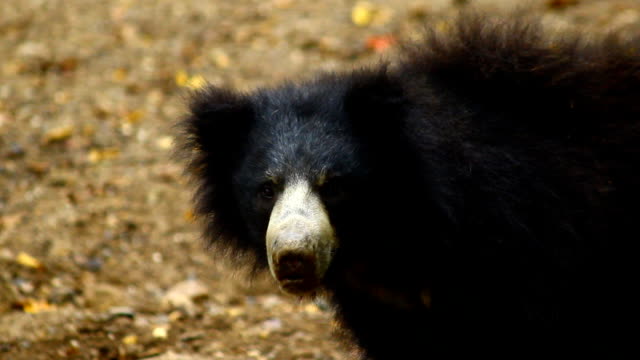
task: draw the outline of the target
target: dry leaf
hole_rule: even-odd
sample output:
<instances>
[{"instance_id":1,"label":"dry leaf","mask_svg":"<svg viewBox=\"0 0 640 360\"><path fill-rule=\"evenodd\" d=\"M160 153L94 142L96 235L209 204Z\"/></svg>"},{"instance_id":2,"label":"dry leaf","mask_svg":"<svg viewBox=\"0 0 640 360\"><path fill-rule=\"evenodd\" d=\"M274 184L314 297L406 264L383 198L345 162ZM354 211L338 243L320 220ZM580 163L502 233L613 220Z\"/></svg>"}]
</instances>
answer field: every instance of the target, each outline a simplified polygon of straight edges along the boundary
<instances>
[{"instance_id":1,"label":"dry leaf","mask_svg":"<svg viewBox=\"0 0 640 360\"><path fill-rule=\"evenodd\" d=\"M226 313L227 311L228 316L233 317L237 317L242 315L246 312L245 311L243 308L239 307L233 307L228 309L227 309Z\"/></svg>"},{"instance_id":2,"label":"dry leaf","mask_svg":"<svg viewBox=\"0 0 640 360\"><path fill-rule=\"evenodd\" d=\"M133 345L137 344L138 340L138 337L135 335L127 335L129 336L125 336L122 340L122 344L123 343L127 345Z\"/></svg>"},{"instance_id":3,"label":"dry leaf","mask_svg":"<svg viewBox=\"0 0 640 360\"><path fill-rule=\"evenodd\" d=\"M391 47L396 43L396 38L392 35L375 35L369 37L366 42L367 49L372 50L376 52L383 52L387 50Z\"/></svg>"},{"instance_id":4,"label":"dry leaf","mask_svg":"<svg viewBox=\"0 0 640 360\"><path fill-rule=\"evenodd\" d=\"M93 149L89 151L88 157L88 161L92 163L97 163L102 161L109 160L117 158L120 154L120 150L116 148L106 148L104 149Z\"/></svg>"},{"instance_id":5,"label":"dry leaf","mask_svg":"<svg viewBox=\"0 0 640 360\"><path fill-rule=\"evenodd\" d=\"M46 132L42 138L42 144L48 144L55 143L63 141L71 137L74 130L73 126L67 125L68 126L63 126L52 129Z\"/></svg>"},{"instance_id":6,"label":"dry leaf","mask_svg":"<svg viewBox=\"0 0 640 360\"><path fill-rule=\"evenodd\" d=\"M50 167L49 163L48 162L40 161L31 161L26 164L26 166L27 170L32 173L39 176L44 174L48 172Z\"/></svg>"},{"instance_id":7,"label":"dry leaf","mask_svg":"<svg viewBox=\"0 0 640 360\"><path fill-rule=\"evenodd\" d=\"M183 87L187 87L193 89L197 89L202 87L207 83L203 76L199 75L195 75L191 76L183 70L179 70L175 76L175 80L176 84Z\"/></svg>"},{"instance_id":8,"label":"dry leaf","mask_svg":"<svg viewBox=\"0 0 640 360\"><path fill-rule=\"evenodd\" d=\"M33 314L43 312L56 310L55 305L50 304L46 301L33 299L25 299L21 304L23 311L27 313Z\"/></svg>"},{"instance_id":9,"label":"dry leaf","mask_svg":"<svg viewBox=\"0 0 640 360\"><path fill-rule=\"evenodd\" d=\"M175 83L179 86L186 86L186 85L189 80L189 76L184 70L180 70L178 71L177 71L174 78L175 78Z\"/></svg>"},{"instance_id":10,"label":"dry leaf","mask_svg":"<svg viewBox=\"0 0 640 360\"><path fill-rule=\"evenodd\" d=\"M192 210L187 210L184 214L184 219L189 222L192 223L193 223L196 221L196 217L194 211Z\"/></svg>"},{"instance_id":11,"label":"dry leaf","mask_svg":"<svg viewBox=\"0 0 640 360\"><path fill-rule=\"evenodd\" d=\"M171 322L175 322L181 320L183 317L184 319L184 313L181 311L172 311L168 316L169 321Z\"/></svg>"},{"instance_id":12,"label":"dry leaf","mask_svg":"<svg viewBox=\"0 0 640 360\"><path fill-rule=\"evenodd\" d=\"M128 123L134 124L140 122L140 120L144 117L145 113L143 110L137 109L139 110L134 110L126 114L124 118L124 121Z\"/></svg>"},{"instance_id":13,"label":"dry leaf","mask_svg":"<svg viewBox=\"0 0 640 360\"><path fill-rule=\"evenodd\" d=\"M370 25L373 20L376 9L371 3L367 2L359 2L352 8L351 15L351 19L354 24L358 26L366 26Z\"/></svg>"},{"instance_id":14,"label":"dry leaf","mask_svg":"<svg viewBox=\"0 0 640 360\"><path fill-rule=\"evenodd\" d=\"M61 60L56 63L56 67L58 71L65 72L71 72L76 70L79 64L79 59L74 57L69 57Z\"/></svg>"},{"instance_id":15,"label":"dry leaf","mask_svg":"<svg viewBox=\"0 0 640 360\"><path fill-rule=\"evenodd\" d=\"M155 338L166 339L168 336L168 331L167 327L155 327L152 332L152 336Z\"/></svg>"},{"instance_id":16,"label":"dry leaf","mask_svg":"<svg viewBox=\"0 0 640 360\"><path fill-rule=\"evenodd\" d=\"M170 136L163 136L156 141L156 146L161 149L166 150L171 149L174 143L174 138Z\"/></svg>"},{"instance_id":17,"label":"dry leaf","mask_svg":"<svg viewBox=\"0 0 640 360\"><path fill-rule=\"evenodd\" d=\"M314 303L309 303L304 307L304 311L307 313L312 314L317 314L321 312L317 305L313 304Z\"/></svg>"},{"instance_id":18,"label":"dry leaf","mask_svg":"<svg viewBox=\"0 0 640 360\"><path fill-rule=\"evenodd\" d=\"M112 78L114 82L120 82L125 81L128 75L128 71L126 69L122 68L117 68L119 69L114 70L112 74Z\"/></svg>"},{"instance_id":19,"label":"dry leaf","mask_svg":"<svg viewBox=\"0 0 640 360\"><path fill-rule=\"evenodd\" d=\"M43 268L43 266L41 262L34 257L30 255L25 252L21 252L16 256L16 261L20 264L27 267L39 269Z\"/></svg>"},{"instance_id":20,"label":"dry leaf","mask_svg":"<svg viewBox=\"0 0 640 360\"><path fill-rule=\"evenodd\" d=\"M355 4L351 12L351 20L355 25L363 27L371 25L383 25L389 22L393 15L393 11L391 8L373 4L365 1L362 1Z\"/></svg>"},{"instance_id":21,"label":"dry leaf","mask_svg":"<svg viewBox=\"0 0 640 360\"><path fill-rule=\"evenodd\" d=\"M224 51L220 49L215 50L211 52L211 57L215 65L220 68L227 68L230 66L231 62L230 57Z\"/></svg>"},{"instance_id":22,"label":"dry leaf","mask_svg":"<svg viewBox=\"0 0 640 360\"><path fill-rule=\"evenodd\" d=\"M195 75L190 78L186 85L186 87L193 89L195 89L202 88L206 83L206 81L203 76L199 75Z\"/></svg>"}]
</instances>

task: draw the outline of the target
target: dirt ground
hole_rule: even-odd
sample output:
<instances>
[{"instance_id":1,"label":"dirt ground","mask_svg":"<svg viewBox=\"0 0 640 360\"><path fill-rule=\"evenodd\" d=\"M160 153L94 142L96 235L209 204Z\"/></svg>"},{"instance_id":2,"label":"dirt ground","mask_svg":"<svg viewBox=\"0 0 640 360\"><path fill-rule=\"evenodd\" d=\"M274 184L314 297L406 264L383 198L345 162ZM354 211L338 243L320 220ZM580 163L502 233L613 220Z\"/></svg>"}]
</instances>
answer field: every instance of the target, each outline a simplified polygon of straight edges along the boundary
<instances>
[{"instance_id":1,"label":"dirt ground","mask_svg":"<svg viewBox=\"0 0 640 360\"><path fill-rule=\"evenodd\" d=\"M52 359L160 359L165 360L234 359L354 359L356 351L341 343L328 307L283 296L267 277L248 284L203 248L189 207L190 190L177 163L171 159L172 123L184 113L184 93L206 80L213 83L247 89L289 78L299 78L318 70L347 69L374 62L381 57L392 58L394 40L415 37L422 23L440 23L471 2L488 11L501 11L521 0L425 0L371 1L367 4L344 0L301 1L289 0L23 0L0 2L0 359L23 360ZM640 32L640 0L540 0L531 2L531 9L559 31L577 27L592 32L619 31Z\"/></svg>"}]
</instances>

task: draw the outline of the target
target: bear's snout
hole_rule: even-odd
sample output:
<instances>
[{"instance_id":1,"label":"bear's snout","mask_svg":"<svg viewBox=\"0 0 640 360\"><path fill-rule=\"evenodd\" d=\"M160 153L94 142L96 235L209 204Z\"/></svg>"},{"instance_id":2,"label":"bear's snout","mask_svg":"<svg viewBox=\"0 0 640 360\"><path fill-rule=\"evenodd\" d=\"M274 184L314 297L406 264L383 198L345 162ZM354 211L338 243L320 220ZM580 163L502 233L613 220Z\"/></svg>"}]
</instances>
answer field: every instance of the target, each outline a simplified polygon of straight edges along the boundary
<instances>
[{"instance_id":1,"label":"bear's snout","mask_svg":"<svg viewBox=\"0 0 640 360\"><path fill-rule=\"evenodd\" d=\"M306 181L299 180L289 183L281 194L272 211L266 235L266 245L267 257L272 275L278 282L283 291L297 295L302 295L310 293L320 286L332 259L332 254L338 246L337 240L330 222L328 214L319 196Z\"/></svg>"}]
</instances>

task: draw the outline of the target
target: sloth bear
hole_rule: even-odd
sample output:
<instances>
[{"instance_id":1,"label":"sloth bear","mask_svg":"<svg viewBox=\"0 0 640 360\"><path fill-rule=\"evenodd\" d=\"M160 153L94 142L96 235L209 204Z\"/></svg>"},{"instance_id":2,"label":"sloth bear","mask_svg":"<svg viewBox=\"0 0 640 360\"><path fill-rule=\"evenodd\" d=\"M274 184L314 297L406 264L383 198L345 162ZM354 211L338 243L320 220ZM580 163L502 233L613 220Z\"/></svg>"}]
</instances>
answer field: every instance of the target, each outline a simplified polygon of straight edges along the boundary
<instances>
[{"instance_id":1,"label":"sloth bear","mask_svg":"<svg viewBox=\"0 0 640 360\"><path fill-rule=\"evenodd\" d=\"M545 34L536 23L519 18L503 20L467 15L442 31L430 31L423 42L405 47L402 59L395 66L380 65L343 73L325 73L307 81L293 82L245 93L208 85L191 96L189 115L180 122L186 164L196 182L195 209L203 220L205 238L232 259L255 270L268 269L284 292L305 297L324 295L334 306L337 319L368 359L422 359L434 354L490 354L609 349L632 346L631 328L635 328L637 270L634 243L639 241L640 167L640 41L611 36L589 41L579 36Z\"/></svg>"}]
</instances>

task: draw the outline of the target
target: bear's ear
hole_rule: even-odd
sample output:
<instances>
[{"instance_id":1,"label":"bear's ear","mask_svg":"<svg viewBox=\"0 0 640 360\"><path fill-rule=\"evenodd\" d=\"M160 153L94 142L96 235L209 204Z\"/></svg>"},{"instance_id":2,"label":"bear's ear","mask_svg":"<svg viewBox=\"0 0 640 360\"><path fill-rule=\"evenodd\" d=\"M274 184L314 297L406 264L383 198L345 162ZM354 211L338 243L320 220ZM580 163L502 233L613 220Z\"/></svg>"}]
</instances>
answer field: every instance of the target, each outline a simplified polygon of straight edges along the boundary
<instances>
[{"instance_id":1,"label":"bear's ear","mask_svg":"<svg viewBox=\"0 0 640 360\"><path fill-rule=\"evenodd\" d=\"M249 132L255 118L253 103L249 96L212 86L208 86L193 93L190 98L188 116L178 124L180 133L177 154L186 165L186 169L195 185L194 202L194 211L197 216L205 220L204 237L209 245L216 243L227 244L229 249L244 247L239 239L244 236L244 228L233 197L232 184L232 170L242 156ZM221 242L217 239L227 239Z\"/></svg>"},{"instance_id":2,"label":"bear's ear","mask_svg":"<svg viewBox=\"0 0 640 360\"><path fill-rule=\"evenodd\" d=\"M194 92L191 96L189 106L190 114L182 123L183 143L184 151L191 152L202 152L201 156L206 156L208 161L215 162L215 167L224 168L224 164L229 164L236 159L240 152L254 117L252 104L249 97L229 90L212 86L208 86Z\"/></svg>"},{"instance_id":3,"label":"bear's ear","mask_svg":"<svg viewBox=\"0 0 640 360\"><path fill-rule=\"evenodd\" d=\"M375 71L365 70L354 73L350 85L346 92L344 100L344 108L355 130L360 130L368 132L379 130L383 132L388 131L393 127L399 126L408 109L407 105L408 101L404 89L400 80L389 74L385 66Z\"/></svg>"},{"instance_id":4,"label":"bear's ear","mask_svg":"<svg viewBox=\"0 0 640 360\"><path fill-rule=\"evenodd\" d=\"M366 152L380 164L382 169L388 170L400 165L399 158L407 161L412 156L408 144L406 130L406 118L411 108L409 98L400 77L389 73L384 67L376 71L363 71L355 73L351 83L345 94L343 105L353 134L366 149Z\"/></svg>"}]
</instances>

